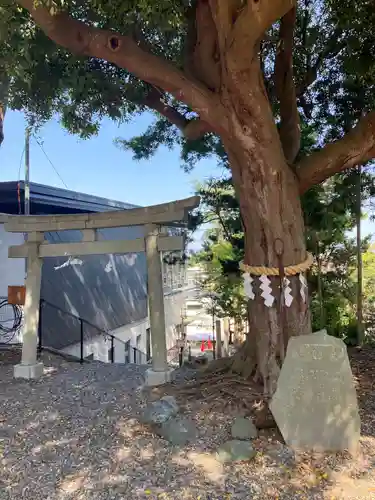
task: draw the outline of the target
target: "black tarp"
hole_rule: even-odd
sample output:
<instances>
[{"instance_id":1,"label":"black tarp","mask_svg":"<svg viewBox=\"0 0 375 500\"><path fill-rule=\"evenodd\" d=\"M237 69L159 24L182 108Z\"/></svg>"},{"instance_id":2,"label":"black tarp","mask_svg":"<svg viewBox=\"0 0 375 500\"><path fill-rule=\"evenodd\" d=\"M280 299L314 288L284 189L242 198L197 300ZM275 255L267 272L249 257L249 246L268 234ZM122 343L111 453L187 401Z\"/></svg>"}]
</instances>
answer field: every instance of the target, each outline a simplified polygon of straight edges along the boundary
<instances>
[{"instance_id":1,"label":"black tarp","mask_svg":"<svg viewBox=\"0 0 375 500\"><path fill-rule=\"evenodd\" d=\"M60 349L80 341L80 322L66 313L68 312L83 319L102 330L111 330L147 317L147 277L146 258L144 253L118 255L95 255L71 258L65 257L45 258L43 264L41 298L43 299L41 323L42 327L42 343L46 346ZM99 229L98 239L113 240L129 240L143 236L143 229L138 227ZM80 231L64 231L62 232L46 233L46 238L51 242L74 242L82 240ZM96 329L84 322L84 334L86 338L99 333ZM49 304L57 306L61 311L54 308Z\"/></svg>"}]
</instances>

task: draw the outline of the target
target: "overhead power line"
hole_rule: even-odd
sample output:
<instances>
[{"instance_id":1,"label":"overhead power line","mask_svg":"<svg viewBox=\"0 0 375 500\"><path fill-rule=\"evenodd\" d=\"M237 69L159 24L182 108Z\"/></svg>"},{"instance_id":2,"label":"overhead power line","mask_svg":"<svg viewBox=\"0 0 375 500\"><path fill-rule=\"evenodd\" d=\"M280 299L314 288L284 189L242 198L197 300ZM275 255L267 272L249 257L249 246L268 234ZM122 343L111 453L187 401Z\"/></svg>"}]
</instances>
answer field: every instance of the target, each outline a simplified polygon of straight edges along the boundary
<instances>
[{"instance_id":1,"label":"overhead power line","mask_svg":"<svg viewBox=\"0 0 375 500\"><path fill-rule=\"evenodd\" d=\"M24 148L23 148L20 160L18 174L17 180L20 181L21 179L20 180L21 173L22 163L25 152L25 145Z\"/></svg>"},{"instance_id":2,"label":"overhead power line","mask_svg":"<svg viewBox=\"0 0 375 500\"><path fill-rule=\"evenodd\" d=\"M34 136L36 142L42 151L47 160L67 190L68 188L68 186L67 185L60 174L58 170L53 163L45 151L43 146L38 139Z\"/></svg>"}]
</instances>

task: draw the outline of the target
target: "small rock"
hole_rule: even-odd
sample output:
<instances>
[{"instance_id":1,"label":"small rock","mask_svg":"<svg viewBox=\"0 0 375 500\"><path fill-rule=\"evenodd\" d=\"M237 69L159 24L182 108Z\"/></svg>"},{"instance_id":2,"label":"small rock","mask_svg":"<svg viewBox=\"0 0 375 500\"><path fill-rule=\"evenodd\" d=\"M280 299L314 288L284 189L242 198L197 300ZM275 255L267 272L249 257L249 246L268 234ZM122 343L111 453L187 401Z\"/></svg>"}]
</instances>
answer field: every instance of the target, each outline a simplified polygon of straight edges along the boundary
<instances>
[{"instance_id":1,"label":"small rock","mask_svg":"<svg viewBox=\"0 0 375 500\"><path fill-rule=\"evenodd\" d=\"M219 462L224 463L236 462L243 461L248 461L252 459L256 456L256 452L253 448L250 442L246 441L238 440L232 440L225 443L220 447L216 453L216 458Z\"/></svg>"},{"instance_id":2,"label":"small rock","mask_svg":"<svg viewBox=\"0 0 375 500\"><path fill-rule=\"evenodd\" d=\"M184 419L171 418L160 426L160 427L156 432L162 437L169 441L173 445L179 446L184 445L191 441L196 437L197 433L196 427L190 420Z\"/></svg>"},{"instance_id":3,"label":"small rock","mask_svg":"<svg viewBox=\"0 0 375 500\"><path fill-rule=\"evenodd\" d=\"M258 434L257 430L255 426L251 420L243 417L237 417L234 421L231 428L231 434L234 439L247 440L256 438Z\"/></svg>"},{"instance_id":4,"label":"small rock","mask_svg":"<svg viewBox=\"0 0 375 500\"><path fill-rule=\"evenodd\" d=\"M172 396L168 395L161 398L161 401L166 401L169 405L175 409L176 413L179 411L178 405L175 398Z\"/></svg>"},{"instance_id":5,"label":"small rock","mask_svg":"<svg viewBox=\"0 0 375 500\"><path fill-rule=\"evenodd\" d=\"M149 424L162 424L178 413L178 406L176 400L171 396L166 396L161 399L157 401L149 403L145 409L141 418L144 423Z\"/></svg>"}]
</instances>

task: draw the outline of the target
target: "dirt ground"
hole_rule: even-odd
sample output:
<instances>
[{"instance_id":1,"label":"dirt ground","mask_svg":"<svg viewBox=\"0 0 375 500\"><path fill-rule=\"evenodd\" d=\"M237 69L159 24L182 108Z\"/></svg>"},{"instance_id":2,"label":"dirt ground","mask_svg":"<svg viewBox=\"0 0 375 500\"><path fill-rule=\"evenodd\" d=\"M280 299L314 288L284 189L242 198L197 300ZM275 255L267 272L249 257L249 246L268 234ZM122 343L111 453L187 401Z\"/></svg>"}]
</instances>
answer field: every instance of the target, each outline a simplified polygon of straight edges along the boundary
<instances>
[{"instance_id":1,"label":"dirt ground","mask_svg":"<svg viewBox=\"0 0 375 500\"><path fill-rule=\"evenodd\" d=\"M41 380L30 382L13 380L12 365L18 358L7 353L0 356L0 499L9 500L32 499L81 500L102 499L127 500L138 499L245 500L254 499L287 500L291 499L328 500L375 500L375 349L350 350L352 369L356 381L362 424L361 450L354 458L347 453L325 454L294 453L284 443L276 430L263 430L253 444L257 454L252 461L222 465L215 460L214 451L229 437L234 413L218 406L211 410L205 401L194 401L184 409L185 416L194 422L198 430L196 442L174 450L167 442L139 423L139 415L147 400L139 389L144 375L141 367L92 363L82 366L44 354L45 375Z\"/></svg>"},{"instance_id":2,"label":"dirt ground","mask_svg":"<svg viewBox=\"0 0 375 500\"><path fill-rule=\"evenodd\" d=\"M366 347L362 349L350 348L349 353L353 375L355 379L361 419L361 449L357 456L353 457L345 453L340 453L328 455L315 455L303 454L298 457L294 466L285 473L285 488L288 489L292 486L297 496L292 498L322 498L331 500L348 499L375 500L375 359L375 348ZM282 487L281 481L278 486Z\"/></svg>"},{"instance_id":3,"label":"dirt ground","mask_svg":"<svg viewBox=\"0 0 375 500\"><path fill-rule=\"evenodd\" d=\"M254 460L246 464L237 465L232 468L242 475L243 483L260 485L259 497L253 494L247 498L266 498L278 500L288 499L339 500L359 499L364 500L375 500L375 348L367 347L361 349L349 348L349 355L359 403L361 422L361 440L359 453L355 456L345 453L323 454L295 453L286 446L278 429L265 429L260 431L258 439L254 440L253 444L258 453ZM224 403L220 403L212 407L212 412L205 409L204 401L191 404L188 412L200 421L204 420L204 414L210 413L210 419L221 421L223 426L233 419L234 410L229 404L224 408ZM210 400L210 388L206 392ZM227 498L238 498L234 495ZM214 496L206 498L221 498Z\"/></svg>"}]
</instances>

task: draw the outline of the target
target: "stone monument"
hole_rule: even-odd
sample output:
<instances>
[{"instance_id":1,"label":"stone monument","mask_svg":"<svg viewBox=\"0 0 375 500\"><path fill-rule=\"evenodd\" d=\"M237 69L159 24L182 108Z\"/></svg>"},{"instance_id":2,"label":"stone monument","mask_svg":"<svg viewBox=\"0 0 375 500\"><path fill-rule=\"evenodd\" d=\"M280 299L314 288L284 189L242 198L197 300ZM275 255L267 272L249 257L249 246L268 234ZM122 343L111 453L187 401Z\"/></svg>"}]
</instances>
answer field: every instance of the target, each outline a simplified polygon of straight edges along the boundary
<instances>
[{"instance_id":1,"label":"stone monument","mask_svg":"<svg viewBox=\"0 0 375 500\"><path fill-rule=\"evenodd\" d=\"M360 435L360 421L355 387L346 347L342 340L328 335L326 331L322 330L316 333L297 337L292 337L289 341L286 357L279 378L277 388L270 405L270 409L287 445L299 449L308 449L312 451L337 451L348 450L354 453L358 447Z\"/></svg>"}]
</instances>

